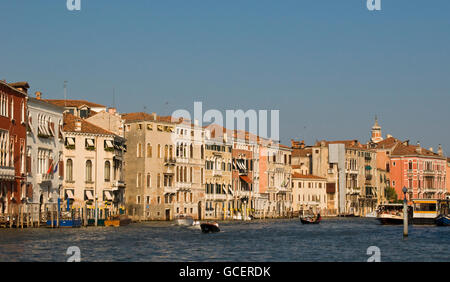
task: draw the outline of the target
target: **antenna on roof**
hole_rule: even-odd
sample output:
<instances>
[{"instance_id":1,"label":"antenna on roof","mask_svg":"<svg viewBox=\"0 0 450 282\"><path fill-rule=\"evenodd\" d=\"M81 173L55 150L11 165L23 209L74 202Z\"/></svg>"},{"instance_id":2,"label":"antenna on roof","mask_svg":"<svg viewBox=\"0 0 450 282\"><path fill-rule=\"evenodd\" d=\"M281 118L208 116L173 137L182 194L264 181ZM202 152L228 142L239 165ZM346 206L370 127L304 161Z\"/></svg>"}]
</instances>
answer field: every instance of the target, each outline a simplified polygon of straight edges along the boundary
<instances>
[{"instance_id":1,"label":"antenna on roof","mask_svg":"<svg viewBox=\"0 0 450 282\"><path fill-rule=\"evenodd\" d=\"M67 82L69 81L64 81L64 101L65 99L64 104L66 108L67 94Z\"/></svg>"}]
</instances>

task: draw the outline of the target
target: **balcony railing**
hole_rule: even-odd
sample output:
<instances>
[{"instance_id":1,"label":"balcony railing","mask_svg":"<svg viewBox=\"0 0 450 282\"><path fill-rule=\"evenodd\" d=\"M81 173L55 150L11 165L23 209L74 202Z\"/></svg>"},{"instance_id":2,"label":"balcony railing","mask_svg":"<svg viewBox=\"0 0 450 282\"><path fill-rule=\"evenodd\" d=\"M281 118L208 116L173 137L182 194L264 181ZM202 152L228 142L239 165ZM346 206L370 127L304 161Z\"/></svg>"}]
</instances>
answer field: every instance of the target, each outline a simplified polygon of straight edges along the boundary
<instances>
[{"instance_id":1,"label":"balcony railing","mask_svg":"<svg viewBox=\"0 0 450 282\"><path fill-rule=\"evenodd\" d=\"M44 174L36 174L36 180L37 184L40 184L47 181L51 181L52 179L52 175L50 174L46 174L46 173Z\"/></svg>"},{"instance_id":2,"label":"balcony railing","mask_svg":"<svg viewBox=\"0 0 450 282\"><path fill-rule=\"evenodd\" d=\"M2 166L1 168L0 166L0 179L5 180L14 180L15 176L15 168L13 167L6 167Z\"/></svg>"},{"instance_id":3,"label":"balcony railing","mask_svg":"<svg viewBox=\"0 0 450 282\"><path fill-rule=\"evenodd\" d=\"M213 170L213 176L222 176L223 175L223 171L221 170Z\"/></svg>"}]
</instances>

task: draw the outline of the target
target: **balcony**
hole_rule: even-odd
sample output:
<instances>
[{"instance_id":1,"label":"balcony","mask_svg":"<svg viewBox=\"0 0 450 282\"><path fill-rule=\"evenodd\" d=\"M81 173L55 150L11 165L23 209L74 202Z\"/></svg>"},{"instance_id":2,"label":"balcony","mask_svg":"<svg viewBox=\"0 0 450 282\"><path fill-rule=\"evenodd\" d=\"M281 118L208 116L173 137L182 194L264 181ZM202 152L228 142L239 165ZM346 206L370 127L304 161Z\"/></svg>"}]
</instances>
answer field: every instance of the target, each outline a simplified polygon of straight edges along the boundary
<instances>
[{"instance_id":1,"label":"balcony","mask_svg":"<svg viewBox=\"0 0 450 282\"><path fill-rule=\"evenodd\" d=\"M52 179L52 175L50 174L46 174L47 173L43 174L36 174L36 180L37 184L39 184L53 180Z\"/></svg>"},{"instance_id":2,"label":"balcony","mask_svg":"<svg viewBox=\"0 0 450 282\"><path fill-rule=\"evenodd\" d=\"M120 188L124 188L125 186L125 184L123 180L114 180L112 183L112 187L113 191L118 190Z\"/></svg>"},{"instance_id":3,"label":"balcony","mask_svg":"<svg viewBox=\"0 0 450 282\"><path fill-rule=\"evenodd\" d=\"M5 167L1 166L0 169L0 179L3 180L14 180L15 178L15 168L13 167Z\"/></svg>"},{"instance_id":4,"label":"balcony","mask_svg":"<svg viewBox=\"0 0 450 282\"><path fill-rule=\"evenodd\" d=\"M223 171L221 170L213 170L213 176L221 177L223 175Z\"/></svg>"},{"instance_id":5,"label":"balcony","mask_svg":"<svg viewBox=\"0 0 450 282\"><path fill-rule=\"evenodd\" d=\"M177 188L174 186L164 186L164 193L173 193L173 194L177 192Z\"/></svg>"},{"instance_id":6,"label":"balcony","mask_svg":"<svg viewBox=\"0 0 450 282\"><path fill-rule=\"evenodd\" d=\"M181 182L177 182L176 181L175 186L178 190L190 190L192 186L192 183L185 183Z\"/></svg>"},{"instance_id":7,"label":"balcony","mask_svg":"<svg viewBox=\"0 0 450 282\"><path fill-rule=\"evenodd\" d=\"M373 176L371 174L367 174L366 176L366 180L368 181L372 180Z\"/></svg>"},{"instance_id":8,"label":"balcony","mask_svg":"<svg viewBox=\"0 0 450 282\"><path fill-rule=\"evenodd\" d=\"M435 173L435 171L433 170L424 170L423 173L425 175L434 175Z\"/></svg>"}]
</instances>

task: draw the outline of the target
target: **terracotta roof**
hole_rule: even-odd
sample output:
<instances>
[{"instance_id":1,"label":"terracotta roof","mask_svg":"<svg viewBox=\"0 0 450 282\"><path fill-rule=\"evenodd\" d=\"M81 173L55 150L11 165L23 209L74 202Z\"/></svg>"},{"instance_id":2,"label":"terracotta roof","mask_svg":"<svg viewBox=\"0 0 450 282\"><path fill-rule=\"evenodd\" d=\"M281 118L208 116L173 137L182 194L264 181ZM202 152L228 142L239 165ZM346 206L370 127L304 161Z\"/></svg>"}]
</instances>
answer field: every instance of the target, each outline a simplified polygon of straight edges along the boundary
<instances>
[{"instance_id":1,"label":"terracotta roof","mask_svg":"<svg viewBox=\"0 0 450 282\"><path fill-rule=\"evenodd\" d=\"M298 149L293 149L292 153L292 157L307 157L307 156L312 154L312 148L308 147L310 148Z\"/></svg>"},{"instance_id":2,"label":"terracotta roof","mask_svg":"<svg viewBox=\"0 0 450 282\"><path fill-rule=\"evenodd\" d=\"M292 175L292 178L295 179L312 179L321 180L325 180L327 179L318 176L312 175L307 175L299 173L294 172Z\"/></svg>"},{"instance_id":3,"label":"terracotta roof","mask_svg":"<svg viewBox=\"0 0 450 282\"><path fill-rule=\"evenodd\" d=\"M89 107L106 107L106 106L99 104L91 102L84 100L74 100L54 99L43 99L43 100L56 105L63 107L76 107L78 108L84 105L88 106Z\"/></svg>"},{"instance_id":4,"label":"terracotta roof","mask_svg":"<svg viewBox=\"0 0 450 282\"><path fill-rule=\"evenodd\" d=\"M21 82L9 83L9 85L15 88L19 87L20 88L28 88L26 89L30 88L29 84L28 83L24 81L25 82Z\"/></svg>"},{"instance_id":5,"label":"terracotta roof","mask_svg":"<svg viewBox=\"0 0 450 282\"><path fill-rule=\"evenodd\" d=\"M412 156L430 156L443 158L436 153L435 153L424 148L420 147L421 149L418 153L418 150L419 146L410 145L406 145L399 143L392 152L391 155L394 156L407 156L405 155Z\"/></svg>"},{"instance_id":6,"label":"terracotta roof","mask_svg":"<svg viewBox=\"0 0 450 282\"><path fill-rule=\"evenodd\" d=\"M156 121L155 119L153 114L149 114L144 112L136 112L132 113L125 113L121 115L122 119L123 119L128 122L137 121L155 121L167 122L171 123L180 122L180 121L181 120L172 118L172 116L156 116Z\"/></svg>"},{"instance_id":7,"label":"terracotta roof","mask_svg":"<svg viewBox=\"0 0 450 282\"><path fill-rule=\"evenodd\" d=\"M63 132L76 132L87 133L96 134L111 135L115 135L115 134L109 131L95 125L83 119L77 117L69 113L65 113L64 116ZM80 122L81 124L81 130L77 131L76 128L76 122Z\"/></svg>"},{"instance_id":8,"label":"terracotta roof","mask_svg":"<svg viewBox=\"0 0 450 282\"><path fill-rule=\"evenodd\" d=\"M393 137L389 137L389 138L383 140L375 144L375 148L378 149L391 149L397 145L399 143L403 143L400 140Z\"/></svg>"}]
</instances>

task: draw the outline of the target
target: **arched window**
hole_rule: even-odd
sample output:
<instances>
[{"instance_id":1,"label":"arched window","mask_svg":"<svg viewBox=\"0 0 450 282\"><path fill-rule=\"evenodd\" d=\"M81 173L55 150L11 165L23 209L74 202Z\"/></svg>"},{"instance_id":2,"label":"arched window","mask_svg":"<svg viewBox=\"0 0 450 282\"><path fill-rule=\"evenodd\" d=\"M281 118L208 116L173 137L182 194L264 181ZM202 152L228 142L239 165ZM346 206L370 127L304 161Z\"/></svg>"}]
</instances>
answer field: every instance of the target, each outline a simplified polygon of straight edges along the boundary
<instances>
[{"instance_id":1,"label":"arched window","mask_svg":"<svg viewBox=\"0 0 450 282\"><path fill-rule=\"evenodd\" d=\"M191 143L190 148L190 158L193 158L193 146Z\"/></svg>"},{"instance_id":2,"label":"arched window","mask_svg":"<svg viewBox=\"0 0 450 282\"><path fill-rule=\"evenodd\" d=\"M109 161L107 161L105 162L104 171L104 176L105 182L109 182L110 180L110 174L111 174L110 172L111 166Z\"/></svg>"},{"instance_id":3,"label":"arched window","mask_svg":"<svg viewBox=\"0 0 450 282\"><path fill-rule=\"evenodd\" d=\"M86 181L88 182L92 182L92 162L91 160L87 160L86 163Z\"/></svg>"},{"instance_id":4,"label":"arched window","mask_svg":"<svg viewBox=\"0 0 450 282\"><path fill-rule=\"evenodd\" d=\"M143 144L139 143L137 145L137 157L142 157L142 145Z\"/></svg>"},{"instance_id":5,"label":"arched window","mask_svg":"<svg viewBox=\"0 0 450 282\"><path fill-rule=\"evenodd\" d=\"M73 161L70 159L69 158L66 162L66 181L73 181Z\"/></svg>"}]
</instances>

